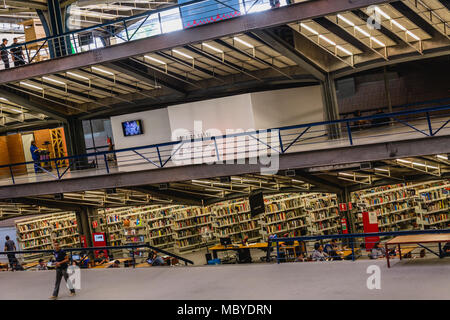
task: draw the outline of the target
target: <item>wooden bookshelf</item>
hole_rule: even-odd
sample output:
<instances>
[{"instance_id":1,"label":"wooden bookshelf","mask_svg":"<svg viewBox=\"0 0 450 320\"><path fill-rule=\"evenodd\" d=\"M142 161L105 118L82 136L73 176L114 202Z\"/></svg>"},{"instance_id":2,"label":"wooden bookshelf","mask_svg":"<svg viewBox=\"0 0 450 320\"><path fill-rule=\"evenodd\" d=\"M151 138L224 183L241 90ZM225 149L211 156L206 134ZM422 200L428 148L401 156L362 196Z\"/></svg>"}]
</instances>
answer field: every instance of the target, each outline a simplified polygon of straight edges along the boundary
<instances>
[{"instance_id":1,"label":"wooden bookshelf","mask_svg":"<svg viewBox=\"0 0 450 320\"><path fill-rule=\"evenodd\" d=\"M75 214L71 212L61 212L63 213L52 214L41 216L37 218L30 218L18 220L16 222L16 228L18 244L21 250L53 250L53 241L58 241L62 248L66 247L79 246L80 242L77 223ZM52 255L40 254L24 254L23 258L25 263L37 261L39 259L45 257L49 257Z\"/></svg>"},{"instance_id":2,"label":"wooden bookshelf","mask_svg":"<svg viewBox=\"0 0 450 320\"><path fill-rule=\"evenodd\" d=\"M417 208L418 214L418 221L422 229L437 228L448 228L450 225L450 185L449 181L439 181L426 184L421 188L417 190L417 200L418 204Z\"/></svg>"},{"instance_id":3,"label":"wooden bookshelf","mask_svg":"<svg viewBox=\"0 0 450 320\"><path fill-rule=\"evenodd\" d=\"M328 234L339 233L341 228L337 196L333 194L326 194L314 193L305 198L305 209L309 217L309 234L314 235Z\"/></svg>"}]
</instances>

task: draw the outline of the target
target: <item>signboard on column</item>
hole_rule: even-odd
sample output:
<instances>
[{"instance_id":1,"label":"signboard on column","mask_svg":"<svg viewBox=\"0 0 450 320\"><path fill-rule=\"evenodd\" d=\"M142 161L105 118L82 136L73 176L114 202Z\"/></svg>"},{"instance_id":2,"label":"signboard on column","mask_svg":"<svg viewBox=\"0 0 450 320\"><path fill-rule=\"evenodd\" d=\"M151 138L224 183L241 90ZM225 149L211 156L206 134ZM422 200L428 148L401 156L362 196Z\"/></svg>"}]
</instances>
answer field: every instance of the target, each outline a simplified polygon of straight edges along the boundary
<instances>
[{"instance_id":1,"label":"signboard on column","mask_svg":"<svg viewBox=\"0 0 450 320\"><path fill-rule=\"evenodd\" d=\"M364 233L375 233L379 232L378 222L376 212L369 212L365 211L361 214L363 214L363 221ZM374 244L380 240L379 236L368 236L370 237L365 237L366 249L368 251L369 251L373 248Z\"/></svg>"},{"instance_id":2,"label":"signboard on column","mask_svg":"<svg viewBox=\"0 0 450 320\"><path fill-rule=\"evenodd\" d=\"M93 247L106 247L106 240L105 233L94 233L92 234L93 238ZM99 250L95 251L95 256L97 257L99 253L102 250ZM106 249L102 251L105 253L105 257L108 257Z\"/></svg>"}]
</instances>

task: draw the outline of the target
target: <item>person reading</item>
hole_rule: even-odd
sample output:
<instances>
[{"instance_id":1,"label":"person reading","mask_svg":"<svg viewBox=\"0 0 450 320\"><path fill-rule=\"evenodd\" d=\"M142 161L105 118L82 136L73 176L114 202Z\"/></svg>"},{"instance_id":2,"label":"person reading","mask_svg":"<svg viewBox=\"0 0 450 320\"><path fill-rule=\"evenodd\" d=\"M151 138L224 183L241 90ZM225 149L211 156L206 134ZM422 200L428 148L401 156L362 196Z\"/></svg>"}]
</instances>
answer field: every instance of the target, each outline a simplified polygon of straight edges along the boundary
<instances>
[{"instance_id":1,"label":"person reading","mask_svg":"<svg viewBox=\"0 0 450 320\"><path fill-rule=\"evenodd\" d=\"M98 254L97 258L94 261L96 266L101 265L102 265L108 262L108 260L105 256L105 255L104 251L100 251Z\"/></svg>"},{"instance_id":2,"label":"person reading","mask_svg":"<svg viewBox=\"0 0 450 320\"><path fill-rule=\"evenodd\" d=\"M313 252L311 257L313 261L324 261L328 260L329 257L328 254L323 251L323 248L321 244L319 243L315 243L314 248L315 249Z\"/></svg>"}]
</instances>

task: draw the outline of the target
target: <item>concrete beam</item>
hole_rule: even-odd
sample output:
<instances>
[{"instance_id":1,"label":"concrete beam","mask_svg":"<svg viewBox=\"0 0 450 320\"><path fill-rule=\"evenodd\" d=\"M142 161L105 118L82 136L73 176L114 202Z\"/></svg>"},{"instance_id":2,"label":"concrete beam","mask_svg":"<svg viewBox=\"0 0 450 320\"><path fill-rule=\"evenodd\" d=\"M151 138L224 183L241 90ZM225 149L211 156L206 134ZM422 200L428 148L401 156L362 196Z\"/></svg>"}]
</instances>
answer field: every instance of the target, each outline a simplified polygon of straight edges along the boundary
<instances>
[{"instance_id":1,"label":"concrete beam","mask_svg":"<svg viewBox=\"0 0 450 320\"><path fill-rule=\"evenodd\" d=\"M217 164L205 165L196 165L162 168L131 172L123 172L106 175L86 176L77 178L4 186L0 186L0 199L13 199L17 197L24 197L69 192L75 192L120 187L144 186L150 184L157 184L225 176L238 175L252 173L259 173L263 167L259 164L245 164L227 165ZM411 140L380 143L366 145L284 154L279 157L279 170L294 169L304 169L317 166L334 165L371 161L377 161L408 157L421 156L446 153L450 153L450 136L438 136L440 137L424 138Z\"/></svg>"},{"instance_id":2,"label":"concrete beam","mask_svg":"<svg viewBox=\"0 0 450 320\"><path fill-rule=\"evenodd\" d=\"M236 18L170 33L138 40L78 54L31 64L21 67L21 72L11 69L1 71L0 84L8 82L17 81L46 74L59 73L68 70L144 54L151 52L164 50L235 34L273 27L293 22L360 8L390 2L390 0L361 0L357 1L341 0L317 0L313 1L303 2L280 8L246 15Z\"/></svg>"}]
</instances>

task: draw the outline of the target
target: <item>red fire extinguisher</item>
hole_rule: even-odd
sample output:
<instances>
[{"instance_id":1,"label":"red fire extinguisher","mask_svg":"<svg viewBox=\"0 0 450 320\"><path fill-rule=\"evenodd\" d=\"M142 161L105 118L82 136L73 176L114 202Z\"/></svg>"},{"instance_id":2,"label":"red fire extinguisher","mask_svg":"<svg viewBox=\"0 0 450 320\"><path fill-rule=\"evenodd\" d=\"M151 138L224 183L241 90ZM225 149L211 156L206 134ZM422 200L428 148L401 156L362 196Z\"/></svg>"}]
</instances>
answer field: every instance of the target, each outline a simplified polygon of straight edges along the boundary
<instances>
[{"instance_id":1,"label":"red fire extinguisher","mask_svg":"<svg viewBox=\"0 0 450 320\"><path fill-rule=\"evenodd\" d=\"M341 221L342 233L344 234L348 234L347 223L346 218L342 218Z\"/></svg>"}]
</instances>

